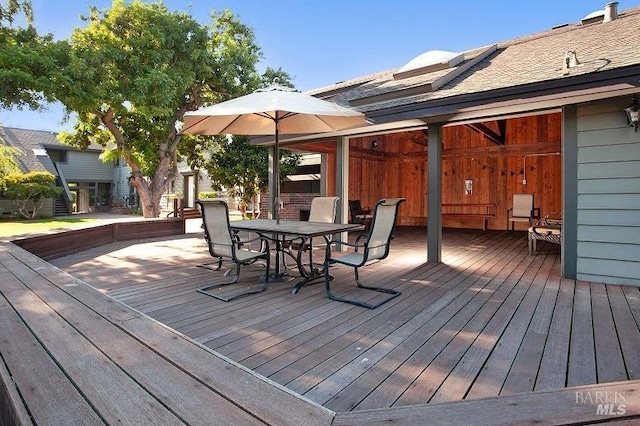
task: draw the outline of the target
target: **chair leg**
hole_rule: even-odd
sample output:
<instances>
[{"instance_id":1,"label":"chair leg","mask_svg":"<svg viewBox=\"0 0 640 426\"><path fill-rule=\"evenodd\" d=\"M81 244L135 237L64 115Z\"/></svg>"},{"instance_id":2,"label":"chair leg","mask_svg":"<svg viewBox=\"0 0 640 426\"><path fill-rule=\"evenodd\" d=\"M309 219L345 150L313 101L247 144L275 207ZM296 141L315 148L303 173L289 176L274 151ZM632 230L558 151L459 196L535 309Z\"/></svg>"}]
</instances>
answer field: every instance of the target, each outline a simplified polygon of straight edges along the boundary
<instances>
[{"instance_id":1,"label":"chair leg","mask_svg":"<svg viewBox=\"0 0 640 426\"><path fill-rule=\"evenodd\" d=\"M367 303L359 300L339 297L335 295L331 292L330 285L329 264L325 263L324 269L325 285L325 290L328 297L332 300L352 304L370 309L374 309L391 300L400 295L400 291L379 287L371 287L362 285L359 279L358 268L354 268L355 279L358 287L361 288L392 295L378 303L374 304Z\"/></svg>"},{"instance_id":2,"label":"chair leg","mask_svg":"<svg viewBox=\"0 0 640 426\"><path fill-rule=\"evenodd\" d=\"M196 265L196 266L201 268L208 269L212 270L217 271L221 269L223 260L222 258L217 258L219 259L215 262L212 262L204 263ZM214 268L209 265L216 264L217 262L217 267Z\"/></svg>"},{"instance_id":3,"label":"chair leg","mask_svg":"<svg viewBox=\"0 0 640 426\"><path fill-rule=\"evenodd\" d=\"M264 281L261 287L257 289L233 294L229 296L223 296L210 292L211 289L218 288L237 283L240 275L240 263L236 264L236 273L234 277L231 281L209 285L198 288L197 291L208 296L227 302L242 297L253 294L256 294L264 291L268 288L269 280L270 256L266 256L266 272Z\"/></svg>"}]
</instances>

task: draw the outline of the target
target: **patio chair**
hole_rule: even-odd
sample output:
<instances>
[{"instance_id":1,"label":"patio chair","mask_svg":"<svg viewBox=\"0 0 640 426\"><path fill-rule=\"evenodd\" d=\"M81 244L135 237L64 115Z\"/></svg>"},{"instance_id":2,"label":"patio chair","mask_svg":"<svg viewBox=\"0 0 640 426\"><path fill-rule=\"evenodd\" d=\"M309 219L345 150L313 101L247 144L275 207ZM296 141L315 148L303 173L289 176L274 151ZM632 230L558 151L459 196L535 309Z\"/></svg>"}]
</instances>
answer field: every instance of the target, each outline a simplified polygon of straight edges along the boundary
<instances>
[{"instance_id":1,"label":"patio chair","mask_svg":"<svg viewBox=\"0 0 640 426\"><path fill-rule=\"evenodd\" d=\"M373 216L371 213L371 209L367 206L363 208L359 199L357 200L349 200L349 208L351 220L351 223L357 223L365 225L365 230L368 230L372 220Z\"/></svg>"},{"instance_id":2,"label":"patio chair","mask_svg":"<svg viewBox=\"0 0 640 426\"><path fill-rule=\"evenodd\" d=\"M313 222L319 222L332 223L335 221L338 197L336 196L329 197L316 197L312 199L308 221Z\"/></svg>"},{"instance_id":3,"label":"patio chair","mask_svg":"<svg viewBox=\"0 0 640 426\"><path fill-rule=\"evenodd\" d=\"M400 295L400 291L381 287L364 286L360 281L358 272L360 268L385 259L388 255L398 212L399 204L407 200L403 198L381 199L376 203L371 226L368 233L357 238L354 244L344 241L335 241L334 244L341 244L353 247L354 251L345 255L334 255L331 251L331 244L327 246L324 273L326 294L330 299L368 308L374 309ZM357 287L381 293L385 293L391 295L380 302L373 304L360 300L341 297L337 296L331 292L330 283L332 279L329 273L329 266L333 264L341 264L354 268L354 274Z\"/></svg>"},{"instance_id":4,"label":"patio chair","mask_svg":"<svg viewBox=\"0 0 640 426\"><path fill-rule=\"evenodd\" d=\"M527 222L531 227L534 219L540 219L540 209L534 207L534 194L514 194L513 197L512 208L507 209L507 231L509 231L509 226L511 223L511 231L514 231L515 222Z\"/></svg>"},{"instance_id":5,"label":"patio chair","mask_svg":"<svg viewBox=\"0 0 640 426\"><path fill-rule=\"evenodd\" d=\"M316 197L312 199L308 222L315 222L334 223L336 215L337 203L340 197L334 196L329 197ZM302 257L306 252L309 256L309 267L314 269L312 253L314 248L325 247L325 239L315 245L312 238L308 240L304 239L297 239L292 241L289 246L290 252L290 256L296 259L297 266L303 276L310 273L304 265L308 262L303 262ZM292 253L296 250L296 254Z\"/></svg>"},{"instance_id":6,"label":"patio chair","mask_svg":"<svg viewBox=\"0 0 640 426\"><path fill-rule=\"evenodd\" d=\"M229 281L200 287L196 291L226 302L245 296L261 292L267 289L269 281L270 253L268 239L261 237L245 240L241 240L237 234L230 229L228 205L224 200L209 199L195 201L202 213L204 232L204 237L207 242L210 255L217 259L217 271L221 268L223 259L230 259L235 265L235 276ZM266 263L266 271L262 286L256 289L236 293L229 296L223 296L210 290L237 283L240 276L240 267L254 263L260 259L264 259ZM252 241L260 241L260 250L253 250L246 248ZM231 271L226 271L225 276Z\"/></svg>"}]
</instances>

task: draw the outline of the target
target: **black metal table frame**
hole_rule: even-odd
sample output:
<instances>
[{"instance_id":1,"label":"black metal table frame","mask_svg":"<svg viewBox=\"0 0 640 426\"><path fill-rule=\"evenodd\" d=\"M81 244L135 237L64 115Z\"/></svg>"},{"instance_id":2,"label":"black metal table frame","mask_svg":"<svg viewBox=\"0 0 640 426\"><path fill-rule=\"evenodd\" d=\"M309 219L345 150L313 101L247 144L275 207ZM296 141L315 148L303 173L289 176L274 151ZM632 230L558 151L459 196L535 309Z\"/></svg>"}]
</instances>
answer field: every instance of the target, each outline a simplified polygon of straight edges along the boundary
<instances>
[{"instance_id":1,"label":"black metal table frame","mask_svg":"<svg viewBox=\"0 0 640 426\"><path fill-rule=\"evenodd\" d=\"M254 232L276 243L275 248L276 253L274 279L281 279L288 274L282 271L280 258L291 254L285 251L285 243L301 239L301 247L307 241L311 242L314 237L323 237L326 244L330 244L330 236L344 232L360 231L364 228L362 224L347 224L316 222L282 220L278 223L271 219L255 219L255 220L230 221L231 230L236 231ZM314 280L324 278L324 271L316 268L311 264L308 272L301 263L301 255L294 258L302 279L298 281L292 290L293 294L297 293L302 286ZM314 262L311 255L310 263Z\"/></svg>"}]
</instances>

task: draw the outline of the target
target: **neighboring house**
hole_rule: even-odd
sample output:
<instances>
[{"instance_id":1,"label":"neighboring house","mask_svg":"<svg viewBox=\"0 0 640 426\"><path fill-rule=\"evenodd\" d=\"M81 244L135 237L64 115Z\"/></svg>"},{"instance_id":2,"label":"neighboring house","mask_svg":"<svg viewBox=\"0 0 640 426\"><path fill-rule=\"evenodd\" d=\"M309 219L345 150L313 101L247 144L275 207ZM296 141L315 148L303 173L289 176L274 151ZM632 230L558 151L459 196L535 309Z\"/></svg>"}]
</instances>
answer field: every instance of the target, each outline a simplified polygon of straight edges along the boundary
<instances>
[{"instance_id":1,"label":"neighboring house","mask_svg":"<svg viewBox=\"0 0 640 426\"><path fill-rule=\"evenodd\" d=\"M560 211L563 219L562 244L562 269L563 277L597 282L640 285L640 134L628 125L626 108L637 109L640 96L640 50L638 46L640 7L618 12L615 2L573 24L564 24L543 32L459 53L432 51L399 68L313 90L308 93L364 112L373 125L363 128L309 136L281 136L282 147L323 154L323 170L327 170L326 193L342 198L338 220L347 220L347 199L357 198L371 206L381 197L406 196L399 218L400 225L428 226L427 250L429 262L441 262L442 226L475 227L481 226L450 213L462 204L490 204L496 208L488 221L489 229L505 229L507 209L511 207L513 193L533 193L544 215ZM253 142L272 145L272 137L256 137Z\"/></svg>"},{"instance_id":2,"label":"neighboring house","mask_svg":"<svg viewBox=\"0 0 640 426\"><path fill-rule=\"evenodd\" d=\"M93 211L103 207L107 209L114 204L131 206L137 204L135 193L128 183L129 169L123 162L103 162L99 157L102 151L101 146L93 145L85 150L80 150L61 143L53 132L0 127L0 137L3 144L21 149L22 153L17 159L18 164L23 172L36 171L47 171L56 176L58 185L65 188L63 196L55 200L47 200L41 212L42 216L54 216L69 215L73 213ZM0 207L3 215L15 215L15 208L9 199L0 198Z\"/></svg>"},{"instance_id":3,"label":"neighboring house","mask_svg":"<svg viewBox=\"0 0 640 426\"><path fill-rule=\"evenodd\" d=\"M163 210L171 210L174 199L179 198L183 200L185 207L196 208L195 201L200 193L205 192L212 192L212 186L209 178L205 171L191 169L184 160L178 164L178 176L168 187L162 201Z\"/></svg>"}]
</instances>

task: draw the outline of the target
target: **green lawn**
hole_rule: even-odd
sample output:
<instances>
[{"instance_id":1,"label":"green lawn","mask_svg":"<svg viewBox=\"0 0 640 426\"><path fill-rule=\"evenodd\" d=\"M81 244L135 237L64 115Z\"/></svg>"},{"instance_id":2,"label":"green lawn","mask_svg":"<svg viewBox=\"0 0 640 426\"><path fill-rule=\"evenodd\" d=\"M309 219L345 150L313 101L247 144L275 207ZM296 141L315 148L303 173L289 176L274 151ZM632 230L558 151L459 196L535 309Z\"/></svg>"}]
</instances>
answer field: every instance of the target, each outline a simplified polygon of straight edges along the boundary
<instances>
[{"instance_id":1,"label":"green lawn","mask_svg":"<svg viewBox=\"0 0 640 426\"><path fill-rule=\"evenodd\" d=\"M91 218L73 218L57 219L53 218L51 219L23 220L0 220L0 238L4 238L19 235L34 233L41 233L56 230L69 229L99 221L99 219Z\"/></svg>"}]
</instances>

